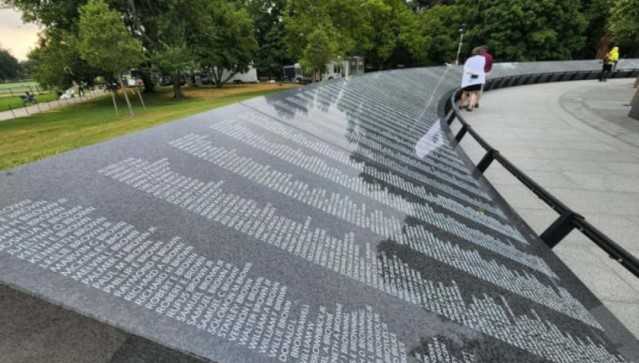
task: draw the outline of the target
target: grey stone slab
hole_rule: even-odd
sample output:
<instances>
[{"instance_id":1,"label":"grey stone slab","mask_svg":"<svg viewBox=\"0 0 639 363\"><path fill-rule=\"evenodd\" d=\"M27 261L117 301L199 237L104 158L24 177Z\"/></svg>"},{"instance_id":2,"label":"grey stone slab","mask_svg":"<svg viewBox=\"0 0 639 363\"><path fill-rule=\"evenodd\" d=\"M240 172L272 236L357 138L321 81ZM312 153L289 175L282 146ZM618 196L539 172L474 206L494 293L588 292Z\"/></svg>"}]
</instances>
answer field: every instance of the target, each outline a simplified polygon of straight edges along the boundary
<instances>
[{"instance_id":1,"label":"grey stone slab","mask_svg":"<svg viewBox=\"0 0 639 363\"><path fill-rule=\"evenodd\" d=\"M23 293L1 285L0 295L0 362L17 363L145 363L173 362L180 363L197 363L202 361L174 351L139 337L129 335L119 330Z\"/></svg>"},{"instance_id":2,"label":"grey stone slab","mask_svg":"<svg viewBox=\"0 0 639 363\"><path fill-rule=\"evenodd\" d=\"M639 163L617 163L611 162L613 163L606 163L603 167L612 172L617 174L627 176L625 175L632 176L639 176Z\"/></svg>"},{"instance_id":3,"label":"grey stone slab","mask_svg":"<svg viewBox=\"0 0 639 363\"><path fill-rule=\"evenodd\" d=\"M628 116L628 105L633 91L632 86L634 82L632 79L614 80L608 84L596 87L594 86L577 89L563 95L560 99L561 107L585 124L591 128L616 139L618 144L635 148L639 147L639 124ZM603 86L606 92L601 92Z\"/></svg>"},{"instance_id":4,"label":"grey stone slab","mask_svg":"<svg viewBox=\"0 0 639 363\"><path fill-rule=\"evenodd\" d=\"M66 311L58 306L45 303L30 296L2 286L0 290L0 353L0 363L109 363L113 355L117 352L127 339L127 335L121 331L79 315Z\"/></svg>"},{"instance_id":5,"label":"grey stone slab","mask_svg":"<svg viewBox=\"0 0 639 363\"><path fill-rule=\"evenodd\" d=\"M183 354L166 348L153 343L147 340L137 337L130 337L113 356L109 363L203 363L206 361Z\"/></svg>"},{"instance_id":6,"label":"grey stone slab","mask_svg":"<svg viewBox=\"0 0 639 363\"><path fill-rule=\"evenodd\" d=\"M616 192L639 193L639 183L637 183L636 177L607 173L602 170L602 172L597 174L590 173L568 172L564 173L564 176L570 180L576 187L591 190L595 190ZM639 195L633 199L639 200ZM639 168L639 164L635 165Z\"/></svg>"},{"instance_id":7,"label":"grey stone slab","mask_svg":"<svg viewBox=\"0 0 639 363\"><path fill-rule=\"evenodd\" d=\"M609 191L597 191L582 189L575 189L571 187L565 186L563 187L547 187L550 191L557 195L561 195L565 202L581 212L591 214L604 214L606 213L628 215L639 215L639 205L636 203L637 193L625 193Z\"/></svg>"},{"instance_id":8,"label":"grey stone slab","mask_svg":"<svg viewBox=\"0 0 639 363\"><path fill-rule=\"evenodd\" d=\"M625 303L621 302L609 301L607 304L611 310L613 314L623 321L624 325L625 325L632 331L639 336L639 319L636 317L639 317L639 304L635 302L631 303Z\"/></svg>"},{"instance_id":9,"label":"grey stone slab","mask_svg":"<svg viewBox=\"0 0 639 363\"><path fill-rule=\"evenodd\" d=\"M541 200L523 186L520 184L494 184L499 192L508 202L512 206L518 211L520 208L542 210L547 210L547 205Z\"/></svg>"},{"instance_id":10,"label":"grey stone slab","mask_svg":"<svg viewBox=\"0 0 639 363\"><path fill-rule=\"evenodd\" d=\"M565 247L561 245L556 248L557 253L565 263L569 265L574 272L603 300L608 301L636 302L639 301L639 293L635 290L626 282L622 279L610 268L606 265L605 261L606 257L595 255L591 249L576 249Z\"/></svg>"},{"instance_id":11,"label":"grey stone slab","mask_svg":"<svg viewBox=\"0 0 639 363\"><path fill-rule=\"evenodd\" d=\"M618 152L614 151L610 152L605 152L589 150L581 150L557 148L552 148L532 148L534 153L540 158L551 157L556 160L577 161L585 159L594 161L596 162L605 163L609 161L614 162L631 162L636 163L639 159L634 155L623 152Z\"/></svg>"},{"instance_id":12,"label":"grey stone slab","mask_svg":"<svg viewBox=\"0 0 639 363\"><path fill-rule=\"evenodd\" d=\"M517 216L485 180L474 175L471 161L452 143L430 100L446 92L432 88L433 70L416 69L372 74L346 81L329 82L217 110L62 155L0 174L0 274L2 282L192 358L220 362L372 361L397 362L424 362L429 355L449 355L457 361L578 362L621 362L620 353L631 359L638 357L635 338ZM129 339L114 356L115 363L138 359L165 359L173 353L146 349L144 343ZM447 89L458 86L458 72L446 80ZM555 70L563 65L547 64Z\"/></svg>"}]
</instances>

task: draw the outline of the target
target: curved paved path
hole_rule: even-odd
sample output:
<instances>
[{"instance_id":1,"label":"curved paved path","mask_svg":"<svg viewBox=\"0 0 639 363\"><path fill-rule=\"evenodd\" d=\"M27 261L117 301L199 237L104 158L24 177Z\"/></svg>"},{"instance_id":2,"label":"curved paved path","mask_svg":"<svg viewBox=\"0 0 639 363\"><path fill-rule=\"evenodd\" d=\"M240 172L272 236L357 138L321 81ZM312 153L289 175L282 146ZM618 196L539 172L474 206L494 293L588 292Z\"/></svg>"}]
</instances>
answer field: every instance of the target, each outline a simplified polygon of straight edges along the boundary
<instances>
[{"instance_id":1,"label":"curved paved path","mask_svg":"<svg viewBox=\"0 0 639 363\"><path fill-rule=\"evenodd\" d=\"M629 104L634 92L632 85L635 80L625 79L600 83L596 81L565 82L503 89L485 93L481 101L481 108L471 113L465 112L467 120L490 143L535 180L636 256L639 256L639 122L628 117ZM639 338L639 279L628 273L576 230L554 250L562 259L627 327ZM543 232L558 215L532 194L498 164L494 162L486 175L496 188L536 232ZM468 135L462 142L462 147L476 163L483 154L479 146ZM458 129L460 123L455 123L453 129Z\"/></svg>"},{"instance_id":2,"label":"curved paved path","mask_svg":"<svg viewBox=\"0 0 639 363\"><path fill-rule=\"evenodd\" d=\"M28 116L64 107L75 104L86 102L95 98L109 94L101 90L88 90L83 97L75 97L70 99L60 100L55 100L53 101L40 103L7 111L0 112L0 122Z\"/></svg>"}]
</instances>

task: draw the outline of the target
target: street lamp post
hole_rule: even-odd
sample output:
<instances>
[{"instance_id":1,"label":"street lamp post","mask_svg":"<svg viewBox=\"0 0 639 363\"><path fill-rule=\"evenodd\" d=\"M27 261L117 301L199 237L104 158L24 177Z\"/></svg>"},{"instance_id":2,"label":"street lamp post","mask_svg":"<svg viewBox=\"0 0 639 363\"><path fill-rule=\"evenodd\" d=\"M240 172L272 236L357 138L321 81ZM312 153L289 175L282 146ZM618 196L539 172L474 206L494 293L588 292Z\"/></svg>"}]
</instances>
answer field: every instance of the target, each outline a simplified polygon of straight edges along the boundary
<instances>
[{"instance_id":1,"label":"street lamp post","mask_svg":"<svg viewBox=\"0 0 639 363\"><path fill-rule=\"evenodd\" d=\"M465 28L465 24L461 24L459 31L460 34L458 47L457 52L456 61L456 65L459 65L460 63L460 57L463 43Z\"/></svg>"}]
</instances>

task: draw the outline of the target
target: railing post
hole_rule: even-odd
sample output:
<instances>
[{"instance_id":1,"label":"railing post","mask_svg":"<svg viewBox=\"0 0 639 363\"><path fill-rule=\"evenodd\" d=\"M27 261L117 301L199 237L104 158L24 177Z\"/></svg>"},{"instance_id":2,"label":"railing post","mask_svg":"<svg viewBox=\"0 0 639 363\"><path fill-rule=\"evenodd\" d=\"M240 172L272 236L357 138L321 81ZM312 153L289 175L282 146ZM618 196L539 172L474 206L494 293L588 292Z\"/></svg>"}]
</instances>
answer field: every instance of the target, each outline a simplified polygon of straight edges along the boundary
<instances>
[{"instance_id":1,"label":"railing post","mask_svg":"<svg viewBox=\"0 0 639 363\"><path fill-rule=\"evenodd\" d=\"M468 126L464 123L462 123L462 127L459 131L455 137L456 142L458 142L459 143L463 138L467 132L468 130Z\"/></svg>"},{"instance_id":2,"label":"railing post","mask_svg":"<svg viewBox=\"0 0 639 363\"><path fill-rule=\"evenodd\" d=\"M477 168L482 175L488 168L496 158L499 154L499 151L491 148L487 152L477 165Z\"/></svg>"},{"instance_id":3,"label":"railing post","mask_svg":"<svg viewBox=\"0 0 639 363\"><path fill-rule=\"evenodd\" d=\"M584 219L581 215L571 211L566 211L547 229L539 237L545 242L548 247L552 249L557 245L571 232L575 229L575 224L573 223L575 219Z\"/></svg>"},{"instance_id":4,"label":"railing post","mask_svg":"<svg viewBox=\"0 0 639 363\"><path fill-rule=\"evenodd\" d=\"M456 117L456 115L453 109L451 107L451 110L449 116L448 116L446 121L449 126L452 124Z\"/></svg>"}]
</instances>

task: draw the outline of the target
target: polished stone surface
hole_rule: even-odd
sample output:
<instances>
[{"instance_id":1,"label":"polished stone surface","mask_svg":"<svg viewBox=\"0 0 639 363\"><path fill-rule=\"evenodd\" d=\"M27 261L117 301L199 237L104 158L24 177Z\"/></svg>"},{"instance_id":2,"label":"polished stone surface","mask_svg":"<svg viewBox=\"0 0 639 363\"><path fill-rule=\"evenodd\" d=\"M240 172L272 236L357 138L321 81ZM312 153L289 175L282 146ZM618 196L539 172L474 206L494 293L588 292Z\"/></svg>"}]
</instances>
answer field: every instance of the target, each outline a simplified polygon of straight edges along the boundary
<instances>
[{"instance_id":1,"label":"polished stone surface","mask_svg":"<svg viewBox=\"0 0 639 363\"><path fill-rule=\"evenodd\" d=\"M177 363L203 363L204 361L171 350L142 338L130 335L114 328L29 295L0 285L0 359L0 363Z\"/></svg>"},{"instance_id":2,"label":"polished stone surface","mask_svg":"<svg viewBox=\"0 0 639 363\"><path fill-rule=\"evenodd\" d=\"M431 68L375 73L345 81L330 82L235 105L72 152L0 174L0 274L3 282L135 335L196 356L219 362L376 361L419 362L445 361L592 362L622 362L621 353L634 360L639 355L629 333L517 217L485 181L474 176L468 160L452 144L437 112L440 99L458 84L459 74L455 68ZM516 65L496 66L496 74L518 71ZM574 68L574 64L552 65L552 70Z\"/></svg>"},{"instance_id":3,"label":"polished stone surface","mask_svg":"<svg viewBox=\"0 0 639 363\"><path fill-rule=\"evenodd\" d=\"M633 79L619 79L603 83L588 81L531 86L500 90L484 94L480 111L464 115L488 141L535 180L549 190L634 255L639 256L639 246L637 242L639 214L639 185L636 181L639 174L639 123L626 116L628 99L632 94ZM639 280L622 268L579 232L573 232L556 249L558 255L625 325L635 336L639 338ZM503 168L494 165L487 173L488 179L535 231L541 232L551 224L556 216L545 204L528 192ZM462 142L462 147L478 161L483 152L469 139ZM526 119L517 116L524 112Z\"/></svg>"}]
</instances>

